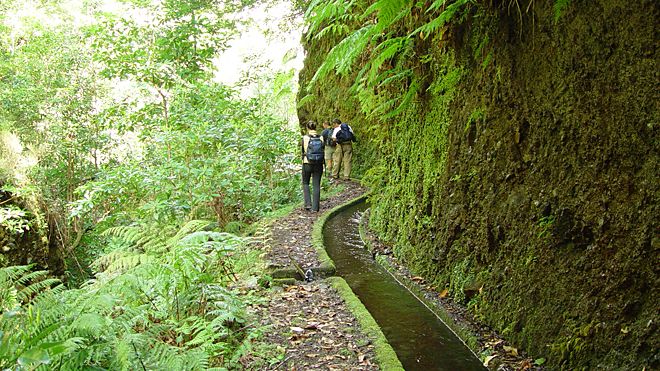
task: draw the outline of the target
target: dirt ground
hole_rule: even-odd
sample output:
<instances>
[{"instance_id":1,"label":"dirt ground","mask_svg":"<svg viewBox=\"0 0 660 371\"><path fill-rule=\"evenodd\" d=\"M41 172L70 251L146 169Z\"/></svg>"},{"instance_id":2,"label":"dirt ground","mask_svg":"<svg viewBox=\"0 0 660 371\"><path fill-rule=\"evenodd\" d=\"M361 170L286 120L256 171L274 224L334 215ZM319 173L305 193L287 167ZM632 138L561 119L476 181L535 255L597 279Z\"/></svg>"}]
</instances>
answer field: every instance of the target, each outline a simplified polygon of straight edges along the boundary
<instances>
[{"instance_id":1,"label":"dirt ground","mask_svg":"<svg viewBox=\"0 0 660 371\"><path fill-rule=\"evenodd\" d=\"M271 294L266 301L252 308L261 321L261 325L270 329L259 342L280 348L273 350L284 354L278 362L255 358L245 360L243 364L247 369L316 370L375 370L379 369L374 360L374 348L369 339L361 332L354 316L347 308L343 300L334 288L321 279L307 283L298 281L293 285L276 286L271 289ZM263 246L269 266L291 266L290 258L295 259L303 268L318 267L319 261L316 251L312 245L311 233L315 221L323 213L364 193L365 189L353 182L342 182L331 186L340 189L340 193L321 201L320 212L311 212L298 208L288 215L273 222L263 238Z\"/></svg>"}]
</instances>

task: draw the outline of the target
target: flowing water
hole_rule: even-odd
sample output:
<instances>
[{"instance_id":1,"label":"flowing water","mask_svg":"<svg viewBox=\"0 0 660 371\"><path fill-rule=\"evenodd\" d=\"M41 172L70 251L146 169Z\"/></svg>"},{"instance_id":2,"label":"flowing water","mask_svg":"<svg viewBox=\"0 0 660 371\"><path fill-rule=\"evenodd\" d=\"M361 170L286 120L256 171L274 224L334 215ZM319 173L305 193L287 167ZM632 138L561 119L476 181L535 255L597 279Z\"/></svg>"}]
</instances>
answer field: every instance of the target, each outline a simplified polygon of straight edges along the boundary
<instances>
[{"instance_id":1,"label":"flowing water","mask_svg":"<svg viewBox=\"0 0 660 371\"><path fill-rule=\"evenodd\" d=\"M338 275L344 278L377 322L406 370L444 370L451 371L474 370L485 370L480 361L448 327L421 302L376 262L365 248L359 235L358 226L361 213L368 207L364 202L347 209L330 219L326 224L324 231L324 242L328 253L336 265Z\"/></svg>"}]
</instances>

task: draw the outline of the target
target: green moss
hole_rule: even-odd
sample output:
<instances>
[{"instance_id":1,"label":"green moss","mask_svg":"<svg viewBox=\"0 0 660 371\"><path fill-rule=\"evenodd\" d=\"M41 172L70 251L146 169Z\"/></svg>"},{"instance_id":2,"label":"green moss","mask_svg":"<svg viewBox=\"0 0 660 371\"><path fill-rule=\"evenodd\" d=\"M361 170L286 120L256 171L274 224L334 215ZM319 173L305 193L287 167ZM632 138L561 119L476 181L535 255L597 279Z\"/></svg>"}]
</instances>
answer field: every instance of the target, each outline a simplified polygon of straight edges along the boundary
<instances>
[{"instance_id":1,"label":"green moss","mask_svg":"<svg viewBox=\"0 0 660 371\"><path fill-rule=\"evenodd\" d=\"M403 370L403 367L391 346L387 341L380 328L366 308L354 294L344 279L340 277L330 277L327 280L339 293L344 300L348 308L356 318L362 331L373 340L374 348L378 365L384 370Z\"/></svg>"},{"instance_id":2,"label":"green moss","mask_svg":"<svg viewBox=\"0 0 660 371\"><path fill-rule=\"evenodd\" d=\"M406 108L387 120L362 116L355 94L399 97L400 90L349 91L357 75L330 76L316 92L318 107L349 116L355 128L362 131L356 162L374 190L370 226L384 239L393 244L395 254L417 273L436 283L452 286L453 295L461 295L465 287L478 284L483 292L467 302L476 315L536 358L545 358L547 368L655 369L660 342L653 326L646 325L657 316L659 279L650 262L657 247L653 233L658 213L657 152L653 122L659 122L654 103L656 80L655 17L659 10L657 1L600 0L593 2L569 2L557 24L552 21L556 2L531 2L520 11L482 2L472 5L467 23L444 30L442 37L415 40L414 55L404 67L414 72L407 82L417 81L421 86ZM327 39L320 49L311 44L308 53L316 64L333 44ZM429 20L423 17L407 20L398 32L405 35ZM585 336L573 330L596 322Z\"/></svg>"},{"instance_id":3,"label":"green moss","mask_svg":"<svg viewBox=\"0 0 660 371\"><path fill-rule=\"evenodd\" d=\"M347 207L351 206L364 200L366 196L361 196L352 200L345 204L340 205L330 210L317 219L314 225L312 233L312 243L317 252L319 259L321 263L320 270L314 272L316 276L326 277L332 275L336 271L334 263L328 255L324 247L323 232L325 224L331 217Z\"/></svg>"}]
</instances>

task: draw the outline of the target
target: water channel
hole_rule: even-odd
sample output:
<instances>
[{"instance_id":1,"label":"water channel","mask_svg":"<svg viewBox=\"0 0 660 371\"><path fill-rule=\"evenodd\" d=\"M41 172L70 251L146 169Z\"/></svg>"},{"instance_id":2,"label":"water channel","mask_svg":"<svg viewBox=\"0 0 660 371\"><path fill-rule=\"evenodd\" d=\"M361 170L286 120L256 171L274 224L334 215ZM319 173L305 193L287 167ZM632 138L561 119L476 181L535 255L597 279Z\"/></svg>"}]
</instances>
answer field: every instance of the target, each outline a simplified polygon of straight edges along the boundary
<instances>
[{"instance_id":1,"label":"water channel","mask_svg":"<svg viewBox=\"0 0 660 371\"><path fill-rule=\"evenodd\" d=\"M360 237L358 228L360 216L368 206L364 202L346 209L330 219L325 225L324 234L324 242L328 253L335 263L338 275L344 278L377 322L406 370L444 370L448 371L465 370L485 370L479 360L449 328L409 291L395 280L387 271L374 261L370 253L366 250Z\"/></svg>"}]
</instances>

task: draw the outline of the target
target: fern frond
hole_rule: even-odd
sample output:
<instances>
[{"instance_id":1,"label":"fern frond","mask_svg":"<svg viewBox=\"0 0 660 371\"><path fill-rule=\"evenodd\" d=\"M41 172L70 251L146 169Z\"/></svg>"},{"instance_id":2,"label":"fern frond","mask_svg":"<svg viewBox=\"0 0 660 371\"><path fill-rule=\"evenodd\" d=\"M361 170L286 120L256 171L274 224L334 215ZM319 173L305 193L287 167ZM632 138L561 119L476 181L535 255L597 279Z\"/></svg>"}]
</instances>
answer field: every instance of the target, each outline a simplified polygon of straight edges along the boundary
<instances>
[{"instance_id":1,"label":"fern frond","mask_svg":"<svg viewBox=\"0 0 660 371\"><path fill-rule=\"evenodd\" d=\"M314 0L308 7L304 18L308 21L307 37L309 38L316 34L319 29L324 25L337 24L346 24L354 19L352 8L354 4L354 0L336 0L332 1L322 0Z\"/></svg>"},{"instance_id":2,"label":"fern frond","mask_svg":"<svg viewBox=\"0 0 660 371\"><path fill-rule=\"evenodd\" d=\"M314 40L319 40L329 35L341 36L349 32L349 28L347 24L333 23L324 28L313 36Z\"/></svg>"},{"instance_id":3,"label":"fern frond","mask_svg":"<svg viewBox=\"0 0 660 371\"><path fill-rule=\"evenodd\" d=\"M168 240L167 245L172 246L174 245L185 236L191 233L201 231L212 223L211 221L203 220L191 220L179 229L175 235Z\"/></svg>"},{"instance_id":4,"label":"fern frond","mask_svg":"<svg viewBox=\"0 0 660 371\"><path fill-rule=\"evenodd\" d=\"M127 255L121 256L112 261L103 272L108 273L124 272L141 264L147 264L152 263L157 259L154 257L149 255L143 254L136 254L132 255Z\"/></svg>"},{"instance_id":5,"label":"fern frond","mask_svg":"<svg viewBox=\"0 0 660 371\"><path fill-rule=\"evenodd\" d=\"M412 1L408 0L380 0L375 2L365 10L365 11L362 15L362 20L367 20L373 13L377 13L377 32L380 33L387 29L391 26L410 13L410 8L412 5Z\"/></svg>"},{"instance_id":6,"label":"fern frond","mask_svg":"<svg viewBox=\"0 0 660 371\"><path fill-rule=\"evenodd\" d=\"M166 344L160 341L155 341L151 343L151 348L147 353L143 355L149 358L145 361L153 365L155 369L178 370L184 369L183 361L180 356L181 350L177 347Z\"/></svg>"},{"instance_id":7,"label":"fern frond","mask_svg":"<svg viewBox=\"0 0 660 371\"><path fill-rule=\"evenodd\" d=\"M60 283L61 281L57 279L52 278L48 279L44 279L40 281L30 284L17 292L17 298L22 302L24 302L31 298L39 295L43 293L43 291Z\"/></svg>"},{"instance_id":8,"label":"fern frond","mask_svg":"<svg viewBox=\"0 0 660 371\"><path fill-rule=\"evenodd\" d=\"M22 277L25 273L30 272L34 265L23 265L21 266L12 266L4 267L0 268L0 281L10 280L15 281Z\"/></svg>"},{"instance_id":9,"label":"fern frond","mask_svg":"<svg viewBox=\"0 0 660 371\"><path fill-rule=\"evenodd\" d=\"M76 332L85 335L97 338L103 334L107 330L109 322L109 319L97 313L89 312L91 313L84 313L76 318L76 319L72 325Z\"/></svg>"},{"instance_id":10,"label":"fern frond","mask_svg":"<svg viewBox=\"0 0 660 371\"><path fill-rule=\"evenodd\" d=\"M445 4L450 0L435 0L427 10L427 13L441 8L445 6Z\"/></svg>"},{"instance_id":11,"label":"fern frond","mask_svg":"<svg viewBox=\"0 0 660 371\"><path fill-rule=\"evenodd\" d=\"M134 243L142 236L141 234L142 228L134 226L119 226L109 228L101 233L102 236L107 236L116 237L128 243Z\"/></svg>"},{"instance_id":12,"label":"fern frond","mask_svg":"<svg viewBox=\"0 0 660 371\"><path fill-rule=\"evenodd\" d=\"M304 106L309 103L311 103L317 98L312 94L308 94L306 95L298 101L297 106L297 108L300 108Z\"/></svg>"},{"instance_id":13,"label":"fern frond","mask_svg":"<svg viewBox=\"0 0 660 371\"><path fill-rule=\"evenodd\" d=\"M189 234L181 239L178 243L178 245L190 245L207 246L208 243L215 242L225 245L230 246L234 246L239 245L244 241L237 236L230 233L223 232L203 231L197 231Z\"/></svg>"},{"instance_id":14,"label":"fern frond","mask_svg":"<svg viewBox=\"0 0 660 371\"><path fill-rule=\"evenodd\" d=\"M419 90L420 86L418 79L413 79L405 95L401 98L397 108L391 111L384 113L384 118L390 118L395 116L403 112L403 111L417 94Z\"/></svg>"},{"instance_id":15,"label":"fern frond","mask_svg":"<svg viewBox=\"0 0 660 371\"><path fill-rule=\"evenodd\" d=\"M373 52L375 56L367 66L369 67L370 71L367 77L367 81L376 81L376 78L383 63L398 54L410 44L410 38L406 36L407 37L398 37L386 39L375 48Z\"/></svg>"},{"instance_id":16,"label":"fern frond","mask_svg":"<svg viewBox=\"0 0 660 371\"><path fill-rule=\"evenodd\" d=\"M29 282L43 279L48 276L49 272L47 271L33 271L16 278L15 281L15 285L20 286L24 286L29 284Z\"/></svg>"},{"instance_id":17,"label":"fern frond","mask_svg":"<svg viewBox=\"0 0 660 371\"><path fill-rule=\"evenodd\" d=\"M571 0L555 0L555 2L553 6L554 22L557 23L565 9L570 5Z\"/></svg>"},{"instance_id":18,"label":"fern frond","mask_svg":"<svg viewBox=\"0 0 660 371\"><path fill-rule=\"evenodd\" d=\"M374 25L368 25L357 30L337 44L331 49L323 63L316 72L309 84L310 86L315 84L318 80L326 77L329 72L336 70L337 73L342 74L349 72L356 59L364 50L370 41L374 31Z\"/></svg>"},{"instance_id":19,"label":"fern frond","mask_svg":"<svg viewBox=\"0 0 660 371\"><path fill-rule=\"evenodd\" d=\"M429 35L435 33L436 31L455 18L457 12L464 6L469 3L473 2L473 0L457 0L457 1L446 7L438 17L437 17L413 31L409 36L413 36L422 33L422 35ZM436 1L436 3L443 3L435 7L431 6L427 11L428 12L440 6L444 5L447 1ZM435 3L432 5L436 5Z\"/></svg>"}]
</instances>

